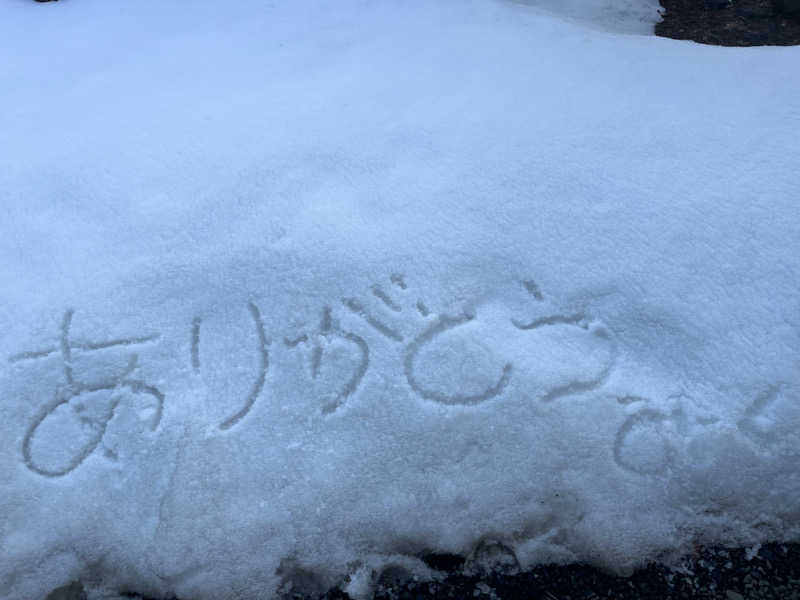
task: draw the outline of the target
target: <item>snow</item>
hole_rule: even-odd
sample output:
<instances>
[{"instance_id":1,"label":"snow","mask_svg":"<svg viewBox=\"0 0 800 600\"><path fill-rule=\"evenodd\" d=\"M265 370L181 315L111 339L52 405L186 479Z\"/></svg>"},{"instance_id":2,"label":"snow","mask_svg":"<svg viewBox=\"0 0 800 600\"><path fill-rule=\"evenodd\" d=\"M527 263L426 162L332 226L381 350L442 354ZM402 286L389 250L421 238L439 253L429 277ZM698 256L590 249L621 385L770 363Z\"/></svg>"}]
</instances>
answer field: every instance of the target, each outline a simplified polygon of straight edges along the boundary
<instances>
[{"instance_id":1,"label":"snow","mask_svg":"<svg viewBox=\"0 0 800 600\"><path fill-rule=\"evenodd\" d=\"M435 576L418 559L425 552L461 553L477 565L584 561L623 573L651 559L670 560L697 542L754 545L770 540L800 540L800 335L800 185L797 170L800 86L797 48L722 49L634 34L658 18L654 2L596 0L577 19L577 3L480 0L217 2L70 0L45 4L8 0L0 24L0 303L0 598L30 600L79 578L96 599L126 591L203 600L265 597L291 587L313 591L337 584L364 598L382 568Z\"/></svg>"},{"instance_id":2,"label":"snow","mask_svg":"<svg viewBox=\"0 0 800 600\"><path fill-rule=\"evenodd\" d=\"M510 0L520 4L527 5L542 12L556 15L592 28L627 33L651 34L653 30L653 25L661 8L658 0L563 0L559 1L549 0Z\"/></svg>"}]
</instances>

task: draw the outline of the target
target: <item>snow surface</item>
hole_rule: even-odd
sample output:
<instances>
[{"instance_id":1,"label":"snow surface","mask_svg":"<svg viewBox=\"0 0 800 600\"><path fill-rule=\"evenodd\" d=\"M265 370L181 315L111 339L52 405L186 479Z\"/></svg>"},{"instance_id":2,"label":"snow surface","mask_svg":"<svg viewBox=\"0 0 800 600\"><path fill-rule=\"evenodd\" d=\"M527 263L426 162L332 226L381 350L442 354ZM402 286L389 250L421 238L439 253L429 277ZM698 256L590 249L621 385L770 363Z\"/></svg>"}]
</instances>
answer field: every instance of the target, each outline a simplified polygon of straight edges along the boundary
<instances>
[{"instance_id":1,"label":"snow surface","mask_svg":"<svg viewBox=\"0 0 800 600\"><path fill-rule=\"evenodd\" d=\"M558 15L594 28L627 33L652 33L654 24L661 8L659 0L510 0L530 6L545 12Z\"/></svg>"},{"instance_id":2,"label":"snow surface","mask_svg":"<svg viewBox=\"0 0 800 600\"><path fill-rule=\"evenodd\" d=\"M586 2L589 24L554 18L552 11L574 16L576 3L480 0L286 1L65 0L48 4L6 0L0 21L0 399L0 598L31 600L78 578L98 597L126 590L199 599L263 597L294 586L311 592L337 583L363 598L384 566L427 574L416 557L429 551L516 563L587 561L622 573L650 559L669 560L698 541L755 545L766 540L800 540L800 229L798 48L726 49L618 32L637 30L655 2Z\"/></svg>"}]
</instances>

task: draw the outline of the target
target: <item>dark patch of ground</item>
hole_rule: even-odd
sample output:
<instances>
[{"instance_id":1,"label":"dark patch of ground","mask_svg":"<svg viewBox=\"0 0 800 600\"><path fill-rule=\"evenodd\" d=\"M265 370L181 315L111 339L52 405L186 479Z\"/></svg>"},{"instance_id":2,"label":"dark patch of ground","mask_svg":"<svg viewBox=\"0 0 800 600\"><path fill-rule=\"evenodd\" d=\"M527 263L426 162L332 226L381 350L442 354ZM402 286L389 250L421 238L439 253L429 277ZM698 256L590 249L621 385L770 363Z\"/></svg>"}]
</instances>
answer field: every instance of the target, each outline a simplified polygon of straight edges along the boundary
<instances>
[{"instance_id":1,"label":"dark patch of ground","mask_svg":"<svg viewBox=\"0 0 800 600\"><path fill-rule=\"evenodd\" d=\"M660 0L664 13L663 20L655 26L656 35L677 39L694 41L706 44L729 46L800 45L800 13L788 14L780 10L779 5L780 0Z\"/></svg>"},{"instance_id":2,"label":"dark patch of ground","mask_svg":"<svg viewBox=\"0 0 800 600\"><path fill-rule=\"evenodd\" d=\"M408 582L401 584L377 585L375 600L450 600L454 598L484 600L635 600L705 599L710 600L800 600L800 545L782 544L768 544L750 558L745 549L699 549L695 556L687 558L679 571L660 565L651 565L627 577L617 577L584 565L556 566L542 566L520 574L493 573L482 576L467 576L460 567L449 571L446 578L438 582ZM346 597L338 592L326 595L325 600L339 600Z\"/></svg>"},{"instance_id":3,"label":"dark patch of ground","mask_svg":"<svg viewBox=\"0 0 800 600\"><path fill-rule=\"evenodd\" d=\"M755 552L743 549L699 548L676 569L653 563L628 577L615 576L585 565L542 566L520 573L512 561L499 561L494 572L475 573L466 560L454 555L428 555L421 559L431 567L444 572L439 581L426 582L398 578L397 573L379 578L374 593L374 600L444 600L461 599L486 600L800 600L800 544L767 544ZM82 584L76 582L52 592L46 600L87 600ZM281 600L349 600L350 596L338 589L332 589L326 594L313 598L307 595L287 594ZM133 600L156 600L127 592L124 597Z\"/></svg>"}]
</instances>

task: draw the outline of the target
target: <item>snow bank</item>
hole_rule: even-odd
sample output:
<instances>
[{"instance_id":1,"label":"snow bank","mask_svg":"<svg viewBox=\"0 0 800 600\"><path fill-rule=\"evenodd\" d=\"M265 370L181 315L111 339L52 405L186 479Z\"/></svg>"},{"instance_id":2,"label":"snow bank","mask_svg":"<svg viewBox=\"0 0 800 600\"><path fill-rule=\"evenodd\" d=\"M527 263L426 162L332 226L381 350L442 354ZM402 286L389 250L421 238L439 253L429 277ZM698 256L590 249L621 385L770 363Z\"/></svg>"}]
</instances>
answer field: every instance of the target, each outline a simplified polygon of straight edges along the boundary
<instances>
[{"instance_id":1,"label":"snow bank","mask_svg":"<svg viewBox=\"0 0 800 600\"><path fill-rule=\"evenodd\" d=\"M20 1L4 5L0 31L0 283L0 598L32 599L79 577L93 588L195 598L254 598L296 585L312 591L338 583L363 596L385 564L414 571L423 552L452 552L521 564L582 560L624 572L649 559L667 559L697 541L752 544L767 540L800 540L799 293L800 219L796 132L800 121L796 48L720 49L642 36L618 36L553 19L519 4L484 0L424 2L193 2L77 0L42 5Z\"/></svg>"},{"instance_id":2,"label":"snow bank","mask_svg":"<svg viewBox=\"0 0 800 600\"><path fill-rule=\"evenodd\" d=\"M658 0L509 0L517 3L530 6L547 13L553 14L594 28L623 33L634 33L647 34L652 33L653 25L658 21L661 7Z\"/></svg>"}]
</instances>

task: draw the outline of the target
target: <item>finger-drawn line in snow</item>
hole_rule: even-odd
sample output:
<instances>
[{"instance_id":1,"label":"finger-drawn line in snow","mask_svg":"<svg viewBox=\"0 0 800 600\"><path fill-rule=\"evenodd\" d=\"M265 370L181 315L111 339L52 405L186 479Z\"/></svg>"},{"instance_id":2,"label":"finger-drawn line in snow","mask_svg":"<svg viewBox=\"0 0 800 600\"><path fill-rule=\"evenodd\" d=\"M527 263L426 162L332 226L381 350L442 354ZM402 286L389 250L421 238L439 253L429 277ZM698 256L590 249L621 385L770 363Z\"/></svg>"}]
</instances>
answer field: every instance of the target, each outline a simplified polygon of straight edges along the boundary
<instances>
[{"instance_id":1,"label":"finger-drawn line in snow","mask_svg":"<svg viewBox=\"0 0 800 600\"><path fill-rule=\"evenodd\" d=\"M376 283L369 288L374 299L372 306L355 298L342 299L343 306L389 340L404 344L401 367L410 389L421 398L450 405L480 403L499 396L506 390L514 370L514 361L504 360L498 375L482 389L467 392L436 388L419 376L418 370L423 359L421 352L425 346L437 342L439 337L459 327L478 321L476 314L469 311L454 316L432 313L422 299L412 302L404 274L394 273L389 276L392 294ZM310 343L310 371L312 380L318 379L331 340L337 338L356 346L359 357L351 372L341 372L348 378L338 391L330 390L331 400L322 406L323 415L333 413L359 388L370 364L370 349L363 337L345 330L333 321L331 307L325 306L318 330L283 340L287 348L293 348ZM591 323L585 314L557 314L538 318L525 322L512 318L510 322L516 330L530 332L546 327L573 326L610 343L610 358L596 377L586 380L567 374L567 383L543 390L539 398L546 403L563 396L591 391L602 385L610 375L616 360L615 346L609 332L601 325ZM68 386L75 386L72 364L72 351L87 351L152 342L160 338L157 334L92 342L75 342L68 338L74 311L66 311L61 327L62 332L58 346L20 353L9 357L10 362L39 359L55 353L61 353L65 380ZM258 340L258 368L255 380L240 409L217 425L222 430L230 429L247 416L264 389L269 368L269 341L258 307L250 302L248 308L255 327ZM191 322L190 343L191 369L198 374L203 366L200 345L203 320L197 316ZM407 338L402 328L388 320L390 313L402 313L416 326L418 333ZM146 392L147 388L127 378L114 380L115 385L136 392ZM539 302L545 298L534 281L521 282L527 293ZM459 346L442 348L449 353L459 352ZM404 312L405 305L413 306L417 309ZM439 370L435 364L433 370L426 369L435 375Z\"/></svg>"},{"instance_id":2,"label":"finger-drawn line in snow","mask_svg":"<svg viewBox=\"0 0 800 600\"><path fill-rule=\"evenodd\" d=\"M353 313L361 317L370 325L380 333L393 341L402 342L404 337L396 330L387 325L375 317L367 311L363 304L352 298L347 298L342 301L345 306Z\"/></svg>"},{"instance_id":3,"label":"finger-drawn line in snow","mask_svg":"<svg viewBox=\"0 0 800 600\"><path fill-rule=\"evenodd\" d=\"M331 414L341 407L347 399L355 393L362 381L369 367L369 348L365 340L359 335L342 330L339 326L334 324L330 307L326 306L323 309L318 330L310 335L304 333L295 339L284 338L284 344L290 348L295 348L312 340L311 367L311 373L312 379L317 379L324 356L324 349L323 342L328 343L333 339L338 338L353 344L358 350L360 357L351 376L334 395L332 400L326 403L321 409L322 414Z\"/></svg>"},{"instance_id":4,"label":"finger-drawn line in snow","mask_svg":"<svg viewBox=\"0 0 800 600\"><path fill-rule=\"evenodd\" d=\"M387 307L394 312L401 312L402 308L385 292L378 286L376 285L372 287L372 291L373 295L381 301Z\"/></svg>"},{"instance_id":5,"label":"finger-drawn line in snow","mask_svg":"<svg viewBox=\"0 0 800 600\"><path fill-rule=\"evenodd\" d=\"M645 405L625 420L617 432L613 448L614 460L619 467L636 475L656 477L664 475L674 468L686 447L685 443L687 439L719 421L718 417L701 410L698 414L698 405L682 393L668 398L675 406L669 410L650 408L647 399L639 396L626 396L616 399L620 404L630 406L641 404ZM640 435L638 440L633 436Z\"/></svg>"},{"instance_id":6,"label":"finger-drawn line in snow","mask_svg":"<svg viewBox=\"0 0 800 600\"><path fill-rule=\"evenodd\" d=\"M413 340L406 348L404 363L404 369L407 380L411 388L423 398L450 405L459 404L477 404L498 396L503 392L511 377L513 367L511 363L504 364L500 378L493 385L480 392L472 394L448 394L425 388L418 380L415 374L415 361L421 347L433 341L437 336L471 321L475 318L474 315L465 314L456 317L440 316L436 322Z\"/></svg>"},{"instance_id":7,"label":"finger-drawn line in snow","mask_svg":"<svg viewBox=\"0 0 800 600\"><path fill-rule=\"evenodd\" d=\"M537 301L543 301L544 297L535 281L531 280L522 281L523 285L530 295L534 297Z\"/></svg>"},{"instance_id":8,"label":"finger-drawn line in snow","mask_svg":"<svg viewBox=\"0 0 800 600\"><path fill-rule=\"evenodd\" d=\"M773 441L774 435L770 430L775 424L772 420L765 416L765 412L777 402L785 385L782 381L777 383L770 385L763 391L757 395L751 404L746 410L743 418L738 421L737 426L742 433L760 442L765 442Z\"/></svg>"},{"instance_id":9,"label":"finger-drawn line in snow","mask_svg":"<svg viewBox=\"0 0 800 600\"><path fill-rule=\"evenodd\" d=\"M588 328L585 315L581 314L573 315L556 315L535 319L527 323L522 323L515 319L511 319L512 324L517 328L521 330L531 330L550 325L577 325L584 329Z\"/></svg>"},{"instance_id":10,"label":"finger-drawn line in snow","mask_svg":"<svg viewBox=\"0 0 800 600\"><path fill-rule=\"evenodd\" d=\"M88 351L106 349L119 346L127 346L144 344L158 341L161 337L158 333L145 336L113 339L99 342L82 342L70 340L69 345L68 352L72 349ZM62 351L60 344L58 347L53 346L38 350L21 352L10 356L7 359L9 363L14 363L43 358ZM73 311L68 311L64 319L71 321ZM62 323L62 330L66 324Z\"/></svg>"},{"instance_id":11,"label":"finger-drawn line in snow","mask_svg":"<svg viewBox=\"0 0 800 600\"><path fill-rule=\"evenodd\" d=\"M683 403L670 411L653 409L647 406L648 399L637 396L627 396L616 399L620 404L630 406L641 403L645 406L628 417L617 432L613 449L615 463L624 470L643 476L662 476L675 465L680 455L679 448L683 447L683 440L692 434L692 427L701 430L720 421L715 415L687 412ZM780 399L785 383L779 382L769 386L757 395L737 424L738 430L747 437L759 443L774 441L774 433L770 430L776 425L775 420L763 414ZM642 446L638 453L631 446L636 443ZM642 435L638 442L633 441L635 434Z\"/></svg>"},{"instance_id":12,"label":"finger-drawn line in snow","mask_svg":"<svg viewBox=\"0 0 800 600\"><path fill-rule=\"evenodd\" d=\"M259 363L256 378L241 408L237 411L223 420L218 426L220 430L228 430L241 421L249 413L265 387L267 374L269 367L269 347L271 343L267 336L259 309L254 303L250 302L248 307L256 332L258 341L257 350ZM202 322L201 318L197 317L192 320L192 337L191 360L194 371L199 373L201 366L199 346Z\"/></svg>"},{"instance_id":13,"label":"finger-drawn line in snow","mask_svg":"<svg viewBox=\"0 0 800 600\"><path fill-rule=\"evenodd\" d=\"M192 322L191 339L191 361L192 367L195 373L199 373L200 367L199 345L200 343L200 331L202 323L202 319L199 317L195 317Z\"/></svg>"},{"instance_id":14,"label":"finger-drawn line in snow","mask_svg":"<svg viewBox=\"0 0 800 600\"><path fill-rule=\"evenodd\" d=\"M93 343L87 343L73 342L70 347L85 350L99 350L119 346L125 346L148 343L156 341L161 337L158 335L153 335L147 336L133 338L111 340Z\"/></svg>"},{"instance_id":15,"label":"finger-drawn line in snow","mask_svg":"<svg viewBox=\"0 0 800 600\"><path fill-rule=\"evenodd\" d=\"M512 318L511 322L514 327L523 331L533 331L541 328L553 326L576 326L606 341L610 346L610 357L605 366L596 377L588 380L576 380L549 390L541 399L544 402L550 402L561 397L589 392L601 387L608 379L616 364L617 352L613 339L605 327L591 324L588 315L581 313L559 314L536 318L526 322ZM538 301L544 301L544 296L534 280L526 280L522 282L528 293Z\"/></svg>"},{"instance_id":16,"label":"finger-drawn line in snow","mask_svg":"<svg viewBox=\"0 0 800 600\"><path fill-rule=\"evenodd\" d=\"M392 284L398 287L402 290L407 289L407 285L405 281L405 276L401 273L394 273L390 275L390 280Z\"/></svg>"},{"instance_id":17,"label":"finger-drawn line in snow","mask_svg":"<svg viewBox=\"0 0 800 600\"><path fill-rule=\"evenodd\" d=\"M575 380L563 385L553 388L543 395L540 401L545 402L551 402L561 397L586 393L595 390L603 386L610 376L616 365L617 357L617 350L613 339L608 330L601 326L596 326L592 328L581 326L585 329L597 337L603 339L609 344L610 350L609 358L604 367L596 377L588 380Z\"/></svg>"},{"instance_id":18,"label":"finger-drawn line in snow","mask_svg":"<svg viewBox=\"0 0 800 600\"><path fill-rule=\"evenodd\" d=\"M617 432L613 448L613 454L616 464L624 470L643 476L657 476L662 475L675 463L676 451L673 445L663 437L660 431L664 424L676 419L676 413L666 414L650 408L645 408L628 417ZM660 457L649 465L644 459L637 462L626 454L628 438L638 430L645 431L650 434L649 439L650 443L657 443L661 445ZM636 457L642 458L640 454Z\"/></svg>"},{"instance_id":19,"label":"finger-drawn line in snow","mask_svg":"<svg viewBox=\"0 0 800 600\"><path fill-rule=\"evenodd\" d=\"M46 357L59 351L58 348L51 347L37 351L28 351L19 353L8 357L8 363L14 363L29 360L33 360Z\"/></svg>"},{"instance_id":20,"label":"finger-drawn line in snow","mask_svg":"<svg viewBox=\"0 0 800 600\"><path fill-rule=\"evenodd\" d=\"M645 398L638 396L628 395L630 396L626 396L618 397L617 400L618 403L624 405L630 405L642 402L646 402Z\"/></svg>"},{"instance_id":21,"label":"finger-drawn line in snow","mask_svg":"<svg viewBox=\"0 0 800 600\"><path fill-rule=\"evenodd\" d=\"M465 312L458 316L433 315L421 298L415 304L416 311L427 320L430 316L436 319L423 324L424 330L407 342L399 327L390 324L378 317L356 298L343 299L344 306L352 313L363 319L368 325L392 341L406 343L403 367L405 376L410 387L415 393L425 399L447 404L476 404L501 395L509 384L513 370L513 361L506 362L496 380L481 391L468 393L448 392L432 389L421 382L417 374L418 356L422 347L435 341L440 335L475 320L476 316ZM575 326L610 344L610 357L596 377L587 380L576 379L547 390L541 397L542 402L549 402L564 396L589 392L603 385L612 372L616 362L616 349L610 334L602 325L592 324L585 313L548 315L525 322L512 318L511 323L517 330L532 331L551 326ZM402 312L402 303L389 296L378 284L369 287L372 293L389 310L396 313ZM537 301L544 301L544 296L533 279L521 282L526 291ZM403 274L391 274L390 281L399 289L407 293L408 287Z\"/></svg>"},{"instance_id":22,"label":"finger-drawn line in snow","mask_svg":"<svg viewBox=\"0 0 800 600\"><path fill-rule=\"evenodd\" d=\"M430 311L428 307L425 305L423 301L419 300L416 304L416 307L421 316L426 317L430 316Z\"/></svg>"},{"instance_id":23,"label":"finger-drawn line in snow","mask_svg":"<svg viewBox=\"0 0 800 600\"><path fill-rule=\"evenodd\" d=\"M27 429L23 439L22 450L23 462L29 470L43 476L53 478L63 476L73 471L85 461L100 444L121 400L120 393L126 390L132 395L147 395L154 403L154 410L150 420L150 430L155 432L162 418L165 396L158 388L132 376L138 365L138 355L134 354L130 357L128 365L122 373L97 382L83 382L75 379L72 362L72 350L76 349L89 352L121 346L125 347L155 341L160 337L156 334L129 338L122 338L98 342L74 342L70 337L74 309L66 310L61 324L58 348L24 352L13 356L9 360L13 362L42 359L56 352L60 353L65 386L57 391L53 400L42 408ZM87 441L78 447L71 456L67 456L62 466L56 468L41 464L34 454L33 444L39 430L56 411L66 405L70 405L80 426L89 429L92 433ZM72 401L84 395L104 391L110 394L109 406L98 419L79 414L88 410L84 403ZM114 452L108 449L106 454L114 456Z\"/></svg>"},{"instance_id":24,"label":"finger-drawn line in snow","mask_svg":"<svg viewBox=\"0 0 800 600\"><path fill-rule=\"evenodd\" d=\"M308 336L304 334L298 337L293 339L289 338L284 338L284 344L289 348L295 348L299 345L303 343L308 342Z\"/></svg>"},{"instance_id":25,"label":"finger-drawn line in snow","mask_svg":"<svg viewBox=\"0 0 800 600\"><path fill-rule=\"evenodd\" d=\"M258 337L259 366L258 375L244 405L239 411L222 422L219 426L220 429L225 430L231 428L248 414L264 387L269 364L268 353L268 347L270 343L267 338L263 322L258 308L251 302L248 307L255 325Z\"/></svg>"}]
</instances>

